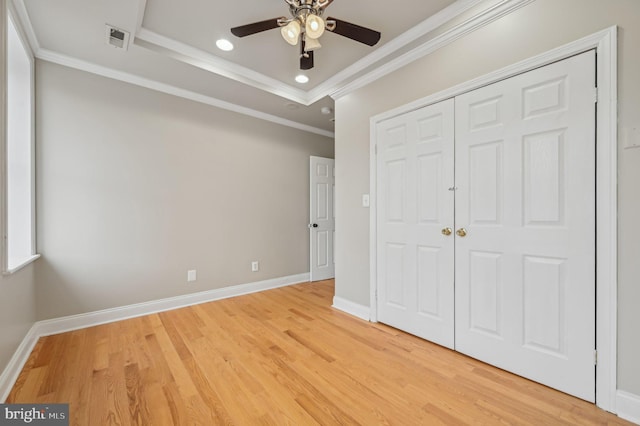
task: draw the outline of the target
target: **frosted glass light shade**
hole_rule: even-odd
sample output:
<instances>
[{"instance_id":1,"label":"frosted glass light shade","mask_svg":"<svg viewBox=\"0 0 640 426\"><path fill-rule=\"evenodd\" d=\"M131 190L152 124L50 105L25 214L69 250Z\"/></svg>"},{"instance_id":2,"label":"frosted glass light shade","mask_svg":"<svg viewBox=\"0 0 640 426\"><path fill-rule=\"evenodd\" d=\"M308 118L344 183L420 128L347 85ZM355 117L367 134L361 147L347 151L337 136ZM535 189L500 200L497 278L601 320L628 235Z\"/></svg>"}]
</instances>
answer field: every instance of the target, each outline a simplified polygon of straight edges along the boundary
<instances>
[{"instance_id":1,"label":"frosted glass light shade","mask_svg":"<svg viewBox=\"0 0 640 426\"><path fill-rule=\"evenodd\" d=\"M310 14L306 19L305 31L308 38L317 39L323 35L325 28L325 24L323 19L316 15Z\"/></svg>"},{"instance_id":2,"label":"frosted glass light shade","mask_svg":"<svg viewBox=\"0 0 640 426\"><path fill-rule=\"evenodd\" d=\"M294 20L285 26L281 28L281 32L282 36L286 42L292 45L296 45L298 42L301 30L300 23L296 20Z\"/></svg>"},{"instance_id":3,"label":"frosted glass light shade","mask_svg":"<svg viewBox=\"0 0 640 426\"><path fill-rule=\"evenodd\" d=\"M318 40L313 38L306 37L305 40L305 51L313 51L318 49L322 47Z\"/></svg>"}]
</instances>

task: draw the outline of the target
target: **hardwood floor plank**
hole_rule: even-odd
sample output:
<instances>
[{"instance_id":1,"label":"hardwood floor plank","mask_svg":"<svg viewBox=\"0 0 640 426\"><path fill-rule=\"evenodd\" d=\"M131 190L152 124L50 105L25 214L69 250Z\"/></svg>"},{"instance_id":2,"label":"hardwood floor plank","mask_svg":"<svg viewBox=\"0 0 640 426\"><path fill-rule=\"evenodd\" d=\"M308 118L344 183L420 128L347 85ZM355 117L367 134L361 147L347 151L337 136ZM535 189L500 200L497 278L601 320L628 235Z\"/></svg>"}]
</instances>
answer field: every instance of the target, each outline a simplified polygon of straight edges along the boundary
<instances>
[{"instance_id":1,"label":"hardwood floor plank","mask_svg":"<svg viewBox=\"0 0 640 426\"><path fill-rule=\"evenodd\" d=\"M233 424L233 420L229 415L226 408L222 403L218 394L206 377L198 363L192 356L183 360L192 379L201 397L205 404L209 409L209 415L213 424Z\"/></svg>"},{"instance_id":2,"label":"hardwood floor plank","mask_svg":"<svg viewBox=\"0 0 640 426\"><path fill-rule=\"evenodd\" d=\"M156 382L155 382L145 385L146 392L145 393L146 403L149 408L149 422L145 424L164 426L169 426L173 425L173 417L162 385Z\"/></svg>"},{"instance_id":3,"label":"hardwood floor plank","mask_svg":"<svg viewBox=\"0 0 640 426\"><path fill-rule=\"evenodd\" d=\"M24 397L31 398L35 395L37 395L43 381L47 374L47 366L40 366L42 367L37 367L26 370L26 367L20 375L18 380L14 386L17 392L12 392L7 399L6 403L16 403L15 401L20 400ZM29 371L28 375L23 373Z\"/></svg>"},{"instance_id":4,"label":"hardwood floor plank","mask_svg":"<svg viewBox=\"0 0 640 426\"><path fill-rule=\"evenodd\" d=\"M109 367L106 371L107 398L106 399L107 404L104 408L106 411L106 417L117 424L128 425L135 424L132 417L130 416L128 394L126 386L126 378L124 370L129 364L125 362L125 356L121 347L119 351L111 354L109 358ZM99 379L102 377L98 376L95 378ZM103 401L97 401L99 404ZM118 329L118 327L113 328Z\"/></svg>"},{"instance_id":5,"label":"hardwood floor plank","mask_svg":"<svg viewBox=\"0 0 640 426\"><path fill-rule=\"evenodd\" d=\"M300 334L292 330L286 330L285 333L287 335L304 347L310 351L314 353L324 360L329 363L335 361L335 358L328 354L322 349L318 345L314 344L311 340L304 337Z\"/></svg>"},{"instance_id":6,"label":"hardwood floor plank","mask_svg":"<svg viewBox=\"0 0 640 426\"><path fill-rule=\"evenodd\" d=\"M331 308L334 289L332 280L298 285L189 307L41 338L34 348L6 402L69 402L71 425L207 425L465 425L469 424L554 425L626 425L630 424L590 404L381 324L372 324Z\"/></svg>"},{"instance_id":7,"label":"hardwood floor plank","mask_svg":"<svg viewBox=\"0 0 640 426\"><path fill-rule=\"evenodd\" d=\"M376 391L365 385L349 374L342 373L332 365L326 364L320 365L303 362L294 364L294 368L302 374L316 388L321 390L333 402L349 412L360 424L390 424L390 420L379 407L389 404L387 400L379 395ZM394 421L399 422L403 420L402 416L397 416ZM344 392L344 389L350 389L350 392ZM321 368L326 365L330 368Z\"/></svg>"},{"instance_id":8,"label":"hardwood floor plank","mask_svg":"<svg viewBox=\"0 0 640 426\"><path fill-rule=\"evenodd\" d=\"M143 425L146 424L150 424L150 413L146 401L145 395L146 391L146 387L142 386L143 381L140 376L140 372L137 364L129 364L124 367L125 383L127 392L129 413L133 424Z\"/></svg>"},{"instance_id":9,"label":"hardwood floor plank","mask_svg":"<svg viewBox=\"0 0 640 426\"><path fill-rule=\"evenodd\" d=\"M70 416L79 420L87 418L89 406L89 397L91 393L94 358L94 354L91 350L87 354L84 348L90 348L95 346L94 334L86 330L78 330L73 332L74 338L69 348L67 357L71 360L71 364L75 367L65 375L65 379L60 391L56 393L56 402L63 403L67 401L74 401L73 405L70 405Z\"/></svg>"},{"instance_id":10,"label":"hardwood floor plank","mask_svg":"<svg viewBox=\"0 0 640 426\"><path fill-rule=\"evenodd\" d=\"M162 322L163 326L175 349L179 357L183 360L190 359L192 356L190 352L185 344L183 339L176 326L172 318L175 318L177 314L176 311L169 311L158 314Z\"/></svg>"},{"instance_id":11,"label":"hardwood floor plank","mask_svg":"<svg viewBox=\"0 0 640 426\"><path fill-rule=\"evenodd\" d=\"M164 385L175 381L168 363L159 341L155 333L145 335L146 346L151 357L151 366L155 373L154 380L162 385Z\"/></svg>"},{"instance_id":12,"label":"hardwood floor plank","mask_svg":"<svg viewBox=\"0 0 640 426\"><path fill-rule=\"evenodd\" d=\"M33 395L37 385L38 389L44 379L47 369L46 364L40 365L36 365L43 347L44 345L44 339L40 338L36 343L31 353L17 379L13 388L20 389L28 395ZM12 393L7 398L6 403L12 403ZM30 371L37 372L32 376L36 376L32 378L26 373Z\"/></svg>"},{"instance_id":13,"label":"hardwood floor plank","mask_svg":"<svg viewBox=\"0 0 640 426\"><path fill-rule=\"evenodd\" d=\"M169 370L166 374L170 373L175 383L175 389L179 391L180 396L186 400L199 394L188 372L170 338L168 334L164 328L155 328L156 332L155 335L157 342L161 349L161 354L155 353L154 356L158 358L158 362L161 365L165 364ZM172 383L168 382L165 387L173 389Z\"/></svg>"},{"instance_id":14,"label":"hardwood floor plank","mask_svg":"<svg viewBox=\"0 0 640 426\"><path fill-rule=\"evenodd\" d=\"M194 416L190 416L185 404L182 396L178 390L175 382L165 384L162 389L167 406L170 414L171 424L187 424L188 420L186 419L191 419L190 424L193 424Z\"/></svg>"}]
</instances>

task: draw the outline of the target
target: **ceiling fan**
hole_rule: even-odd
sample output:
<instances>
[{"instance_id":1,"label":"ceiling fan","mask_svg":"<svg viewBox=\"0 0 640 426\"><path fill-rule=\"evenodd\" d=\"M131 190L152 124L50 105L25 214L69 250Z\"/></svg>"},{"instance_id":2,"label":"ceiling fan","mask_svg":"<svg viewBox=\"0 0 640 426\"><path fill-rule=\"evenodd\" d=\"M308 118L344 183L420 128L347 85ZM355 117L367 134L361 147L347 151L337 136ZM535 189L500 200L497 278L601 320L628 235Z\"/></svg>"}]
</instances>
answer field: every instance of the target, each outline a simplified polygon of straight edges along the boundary
<instances>
[{"instance_id":1,"label":"ceiling fan","mask_svg":"<svg viewBox=\"0 0 640 426\"><path fill-rule=\"evenodd\" d=\"M238 37L243 37L276 28L280 27L282 36L286 42L292 45L297 45L299 41L301 46L300 55L300 69L308 70L314 67L314 51L321 47L319 39L326 30L373 47L380 39L382 33L367 28L331 17L321 18L325 10L334 0L284 0L289 6L291 18L280 17L231 28L231 33Z\"/></svg>"}]
</instances>

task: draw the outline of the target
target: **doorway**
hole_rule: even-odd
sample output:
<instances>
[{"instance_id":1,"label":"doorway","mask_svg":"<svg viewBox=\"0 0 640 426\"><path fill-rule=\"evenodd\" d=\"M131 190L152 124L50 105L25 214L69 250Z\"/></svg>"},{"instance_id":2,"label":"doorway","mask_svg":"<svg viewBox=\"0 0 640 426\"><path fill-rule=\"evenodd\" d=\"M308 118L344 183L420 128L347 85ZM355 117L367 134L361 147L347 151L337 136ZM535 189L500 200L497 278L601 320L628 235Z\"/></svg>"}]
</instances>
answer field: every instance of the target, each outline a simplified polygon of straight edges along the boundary
<instances>
[{"instance_id":1,"label":"doorway","mask_svg":"<svg viewBox=\"0 0 640 426\"><path fill-rule=\"evenodd\" d=\"M335 182L334 159L311 156L310 161L310 217L309 221L310 241L310 281L317 281L334 278L335 274L334 241L335 237L335 219L334 196Z\"/></svg>"}]
</instances>

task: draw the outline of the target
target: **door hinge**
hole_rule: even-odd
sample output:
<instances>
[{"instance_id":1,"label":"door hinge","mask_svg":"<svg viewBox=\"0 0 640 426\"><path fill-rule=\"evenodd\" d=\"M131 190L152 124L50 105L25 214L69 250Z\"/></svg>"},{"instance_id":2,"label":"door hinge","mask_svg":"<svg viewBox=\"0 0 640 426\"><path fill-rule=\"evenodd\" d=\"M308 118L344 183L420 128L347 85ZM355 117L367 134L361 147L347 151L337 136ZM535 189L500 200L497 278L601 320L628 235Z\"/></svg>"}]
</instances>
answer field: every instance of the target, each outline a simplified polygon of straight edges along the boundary
<instances>
[{"instance_id":1,"label":"door hinge","mask_svg":"<svg viewBox=\"0 0 640 426\"><path fill-rule=\"evenodd\" d=\"M594 356L594 365L597 365L598 358L597 355L597 350L594 350L593 354Z\"/></svg>"},{"instance_id":2,"label":"door hinge","mask_svg":"<svg viewBox=\"0 0 640 426\"><path fill-rule=\"evenodd\" d=\"M594 102L594 103L598 103L598 89L599 88L595 87L593 92Z\"/></svg>"}]
</instances>

